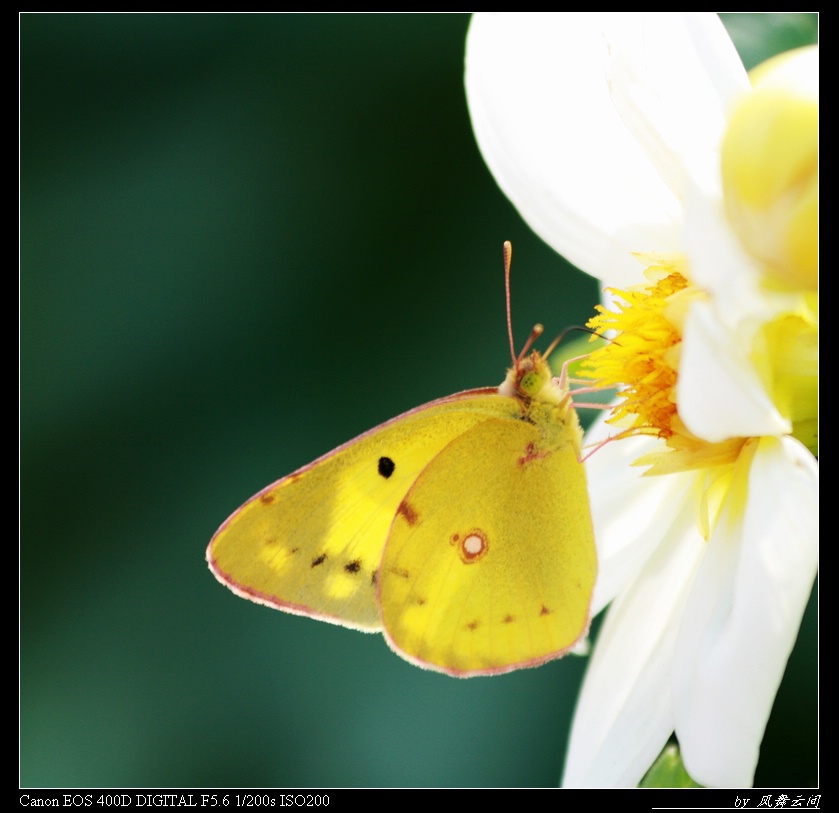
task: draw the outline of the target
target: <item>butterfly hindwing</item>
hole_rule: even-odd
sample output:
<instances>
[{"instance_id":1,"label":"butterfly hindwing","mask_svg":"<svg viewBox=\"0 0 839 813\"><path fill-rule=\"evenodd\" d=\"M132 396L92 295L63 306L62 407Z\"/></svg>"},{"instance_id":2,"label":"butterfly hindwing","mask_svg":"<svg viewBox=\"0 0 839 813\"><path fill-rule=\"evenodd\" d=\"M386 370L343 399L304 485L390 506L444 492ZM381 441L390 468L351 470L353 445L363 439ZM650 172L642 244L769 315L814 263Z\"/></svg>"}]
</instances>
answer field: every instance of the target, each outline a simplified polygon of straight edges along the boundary
<instances>
[{"instance_id":1,"label":"butterfly hindwing","mask_svg":"<svg viewBox=\"0 0 839 813\"><path fill-rule=\"evenodd\" d=\"M537 664L563 654L585 634L597 565L584 469L579 463L573 434L564 423L519 421L514 410L510 415L483 421L452 440L418 475L397 512L382 562L379 587L383 619L388 640L401 654L417 664L457 675L489 674Z\"/></svg>"}]
</instances>

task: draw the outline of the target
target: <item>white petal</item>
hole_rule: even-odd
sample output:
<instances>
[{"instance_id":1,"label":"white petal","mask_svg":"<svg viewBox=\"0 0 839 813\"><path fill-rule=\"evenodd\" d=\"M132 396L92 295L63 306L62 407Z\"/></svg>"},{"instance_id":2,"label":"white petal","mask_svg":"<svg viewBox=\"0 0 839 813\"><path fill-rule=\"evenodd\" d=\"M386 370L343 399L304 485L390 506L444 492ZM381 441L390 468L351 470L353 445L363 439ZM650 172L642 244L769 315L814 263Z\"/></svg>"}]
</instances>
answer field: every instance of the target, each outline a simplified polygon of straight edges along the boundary
<instances>
[{"instance_id":1,"label":"white petal","mask_svg":"<svg viewBox=\"0 0 839 813\"><path fill-rule=\"evenodd\" d=\"M777 410L768 395L748 354L750 346L740 341L719 322L711 302L698 302L692 305L684 324L677 393L680 417L695 435L712 443L735 437L779 436L790 432L790 424Z\"/></svg>"},{"instance_id":2,"label":"white petal","mask_svg":"<svg viewBox=\"0 0 839 813\"><path fill-rule=\"evenodd\" d=\"M731 41L717 15L706 13L680 14L670 13L640 14L632 13L602 15L611 57L607 72L612 98L625 123L675 195L682 200L689 185L701 183L706 177L719 177L719 150L731 105L736 96L749 90L748 76Z\"/></svg>"},{"instance_id":3,"label":"white petal","mask_svg":"<svg viewBox=\"0 0 839 813\"><path fill-rule=\"evenodd\" d=\"M699 141L692 134L719 130L720 99L728 96L743 72L718 19L676 15L599 15L591 13L480 13L473 18L466 46L466 88L474 131L485 160L501 188L538 235L582 269L615 285L638 282L638 266L631 252L674 252L682 250L682 203L669 185L684 174L685 165L681 150L694 148ZM633 116L631 101L642 100L645 108ZM668 119L668 107L677 98L680 102ZM702 155L717 146L702 144Z\"/></svg>"},{"instance_id":4,"label":"white petal","mask_svg":"<svg viewBox=\"0 0 839 813\"><path fill-rule=\"evenodd\" d=\"M612 104L604 74L608 53L595 14L498 14L482 13L473 16L466 45L466 90L474 132L487 165L503 191L532 228L546 242L588 273L622 284L638 280L638 267L630 251L676 250L680 237L680 209L675 199L626 130Z\"/></svg>"},{"instance_id":5,"label":"white petal","mask_svg":"<svg viewBox=\"0 0 839 813\"><path fill-rule=\"evenodd\" d=\"M751 785L763 732L817 572L818 473L814 458L792 438L752 440L754 455L742 453L728 500L699 569L683 617L675 658L674 691L676 730L687 770L697 782L709 786L742 787ZM743 513L742 494L737 492L738 485L748 488L748 500Z\"/></svg>"},{"instance_id":6,"label":"white petal","mask_svg":"<svg viewBox=\"0 0 839 813\"><path fill-rule=\"evenodd\" d=\"M706 301L693 304L684 325L678 394L680 415L695 435L712 442L734 437L777 436L790 433L790 423L780 415L767 392L751 354L758 330L780 314L801 312L803 305L801 293L770 291L765 284L763 271L746 252L728 224L721 199L721 192L693 189L687 202L685 239L690 261L691 282L708 294Z\"/></svg>"},{"instance_id":7,"label":"white petal","mask_svg":"<svg viewBox=\"0 0 839 813\"><path fill-rule=\"evenodd\" d=\"M563 783L567 787L635 787L665 744L675 725L669 691L673 656L679 619L689 586L705 545L696 530L695 505L690 501L682 501L677 533L651 555L637 579L611 606L597 641L575 714Z\"/></svg>"},{"instance_id":8,"label":"white petal","mask_svg":"<svg viewBox=\"0 0 839 813\"><path fill-rule=\"evenodd\" d=\"M644 468L631 466L635 460L659 447L661 442L654 438L636 437L608 443L593 452L586 462L593 520L598 551L598 575L592 603L592 615L596 615L621 591L633 581L652 552L673 533L680 520L679 512L696 479L690 474L661 477L644 477ZM617 431L604 422L608 414L596 422L586 435L587 448L595 445Z\"/></svg>"},{"instance_id":9,"label":"white petal","mask_svg":"<svg viewBox=\"0 0 839 813\"><path fill-rule=\"evenodd\" d=\"M727 328L738 333L737 339L750 346L754 330L780 313L794 312L801 307L801 294L793 292L770 291L765 284L765 273L758 261L747 252L731 227L724 209L720 175L702 178L703 186L692 184L689 188L685 204L685 244L690 262L689 274L692 283L709 294L718 320Z\"/></svg>"}]
</instances>

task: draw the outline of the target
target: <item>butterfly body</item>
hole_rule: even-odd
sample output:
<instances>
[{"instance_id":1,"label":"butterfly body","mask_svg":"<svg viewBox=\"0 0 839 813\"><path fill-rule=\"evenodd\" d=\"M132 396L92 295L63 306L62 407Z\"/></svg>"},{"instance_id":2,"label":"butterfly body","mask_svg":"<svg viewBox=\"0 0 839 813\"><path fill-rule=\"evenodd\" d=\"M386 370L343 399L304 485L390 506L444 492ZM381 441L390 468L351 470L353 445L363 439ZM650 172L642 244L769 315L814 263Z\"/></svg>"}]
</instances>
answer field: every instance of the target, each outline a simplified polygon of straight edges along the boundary
<instances>
[{"instance_id":1,"label":"butterfly body","mask_svg":"<svg viewBox=\"0 0 839 813\"><path fill-rule=\"evenodd\" d=\"M283 610L369 631L383 630L391 648L415 664L457 676L498 673L545 662L566 652L586 634L597 563L584 468L579 461L582 435L567 389L552 377L547 363L535 352L517 361L500 387L467 391L418 407L360 436L264 489L239 508L218 530L206 553L215 576L240 596Z\"/></svg>"}]
</instances>

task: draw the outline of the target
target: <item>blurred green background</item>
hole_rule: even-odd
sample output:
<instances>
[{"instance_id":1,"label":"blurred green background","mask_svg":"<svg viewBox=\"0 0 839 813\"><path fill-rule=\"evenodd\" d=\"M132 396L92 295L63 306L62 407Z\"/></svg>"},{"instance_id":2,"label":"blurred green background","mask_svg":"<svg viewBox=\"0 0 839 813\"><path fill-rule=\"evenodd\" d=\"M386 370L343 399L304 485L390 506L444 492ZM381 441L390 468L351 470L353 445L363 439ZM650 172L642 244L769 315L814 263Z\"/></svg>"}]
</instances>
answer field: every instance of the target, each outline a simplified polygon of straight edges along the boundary
<instances>
[{"instance_id":1,"label":"blurred green background","mask_svg":"<svg viewBox=\"0 0 839 813\"><path fill-rule=\"evenodd\" d=\"M505 676L462 681L415 669L391 653L383 639L268 610L237 598L214 580L203 561L206 543L228 514L258 489L362 431L412 406L462 389L501 382L508 359L500 243L514 241L514 317L519 343L536 320L552 332L585 321L598 297L597 283L566 265L531 233L494 184L473 141L461 82L466 15L21 15L21 418L20 781L25 786L231 786L550 785L558 782L574 700L586 661L575 657ZM756 784L816 785L816 610L812 601L765 739ZM815 16L744 14L727 20L748 65L779 50L816 39Z\"/></svg>"}]
</instances>

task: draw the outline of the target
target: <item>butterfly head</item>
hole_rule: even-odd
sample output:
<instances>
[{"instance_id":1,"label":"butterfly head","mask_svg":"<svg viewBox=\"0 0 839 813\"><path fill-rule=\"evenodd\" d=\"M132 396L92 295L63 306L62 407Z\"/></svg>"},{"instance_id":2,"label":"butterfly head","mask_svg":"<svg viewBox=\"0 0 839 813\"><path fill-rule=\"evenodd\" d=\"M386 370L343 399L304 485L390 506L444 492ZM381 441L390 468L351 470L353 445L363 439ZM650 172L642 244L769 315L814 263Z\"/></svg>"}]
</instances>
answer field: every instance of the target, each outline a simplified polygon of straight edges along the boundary
<instances>
[{"instance_id":1,"label":"butterfly head","mask_svg":"<svg viewBox=\"0 0 839 813\"><path fill-rule=\"evenodd\" d=\"M538 402L560 405L569 398L567 388L562 386L559 379L554 376L546 357L534 350L528 356L516 358L515 365L508 370L505 380L499 388L499 393L508 397L513 397L525 403Z\"/></svg>"}]
</instances>

